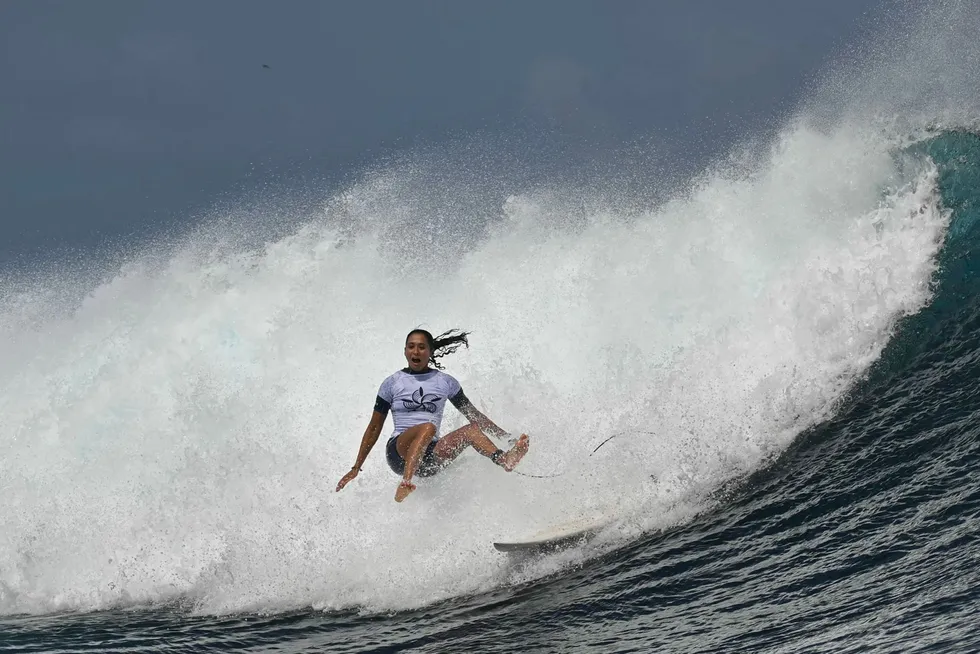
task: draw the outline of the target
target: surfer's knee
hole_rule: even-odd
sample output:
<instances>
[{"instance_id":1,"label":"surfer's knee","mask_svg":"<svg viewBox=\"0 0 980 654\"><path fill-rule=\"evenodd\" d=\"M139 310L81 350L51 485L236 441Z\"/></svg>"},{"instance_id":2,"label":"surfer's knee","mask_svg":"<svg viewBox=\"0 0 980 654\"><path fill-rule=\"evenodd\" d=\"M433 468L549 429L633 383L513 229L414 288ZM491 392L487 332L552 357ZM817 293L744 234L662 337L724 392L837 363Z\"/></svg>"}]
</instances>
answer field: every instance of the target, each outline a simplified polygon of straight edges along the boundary
<instances>
[{"instance_id":1,"label":"surfer's knee","mask_svg":"<svg viewBox=\"0 0 980 654\"><path fill-rule=\"evenodd\" d=\"M423 423L418 425L414 426L403 432L398 441L399 452L403 457L407 455L407 450L414 444L419 442L424 443L433 439L436 433L436 427L431 423ZM402 448L406 448L404 454Z\"/></svg>"},{"instance_id":2,"label":"surfer's knee","mask_svg":"<svg viewBox=\"0 0 980 654\"><path fill-rule=\"evenodd\" d=\"M436 426L431 423L424 423L418 426L418 433L415 438L430 440L435 436L436 432Z\"/></svg>"}]
</instances>

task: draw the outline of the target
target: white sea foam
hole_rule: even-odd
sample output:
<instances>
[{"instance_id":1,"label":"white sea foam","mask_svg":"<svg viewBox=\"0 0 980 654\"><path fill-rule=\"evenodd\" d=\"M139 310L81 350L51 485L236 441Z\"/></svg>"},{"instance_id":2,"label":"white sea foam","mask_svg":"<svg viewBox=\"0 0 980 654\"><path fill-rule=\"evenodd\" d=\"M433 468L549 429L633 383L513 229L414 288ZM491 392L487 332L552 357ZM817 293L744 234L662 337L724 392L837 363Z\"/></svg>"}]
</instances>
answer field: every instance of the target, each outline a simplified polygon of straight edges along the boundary
<instances>
[{"instance_id":1,"label":"white sea foam","mask_svg":"<svg viewBox=\"0 0 980 654\"><path fill-rule=\"evenodd\" d=\"M805 426L827 416L837 398L879 353L898 317L923 305L945 221L935 204L934 173L927 166L901 171L889 150L853 129L819 133L801 123L788 127L766 161L707 173L685 195L641 216L595 211L570 213L560 190L508 198L497 220L457 258L430 256L453 243L377 209L399 204L399 169L384 171L353 187L329 214L264 247L247 250L191 239L168 257L139 256L69 309L58 294L7 295L3 307L8 352L3 375L3 486L0 599L3 612L59 610L191 598L205 611L302 606L406 608L507 583L513 573L489 542L563 519L612 511L635 531L658 526L662 509L760 464ZM352 461L379 382L399 365L404 333L416 325L472 328L473 349L453 356L450 367L476 403L508 429L533 435L524 471L563 474L548 481L506 474L472 453L399 506L391 500L397 477L387 470L379 446L360 477L339 495L332 488ZM590 457L602 438L623 433ZM342 205L348 223L342 231L335 216Z\"/></svg>"},{"instance_id":2,"label":"white sea foam","mask_svg":"<svg viewBox=\"0 0 980 654\"><path fill-rule=\"evenodd\" d=\"M648 212L621 214L559 186L510 196L488 223L447 199L469 193L450 178L438 199L412 185L423 162L372 173L330 202L326 213L259 247L235 235L235 220L201 231L166 252L134 253L111 279L87 289L62 274L5 291L0 301L3 365L0 375L0 613L39 612L189 600L203 612L360 607L372 611L410 608L548 573L555 561L514 569L490 542L584 515L612 513L621 519L612 541L684 519L699 508L704 492L767 461L806 427L829 416L836 402L879 354L899 319L926 304L946 219L937 204L934 170L925 162L903 161L894 138L866 121L840 120L817 127L801 113L763 154L736 156L704 173L687 191ZM560 476L541 480L506 474L471 452L400 505L392 501L397 478L386 467L380 442L359 478L338 494L333 486L351 465L381 379L401 365L401 339L416 325L473 329L472 347L446 361L473 401L506 429L529 432L533 442L522 471ZM462 424L453 413L444 429ZM591 457L599 442L620 433Z\"/></svg>"}]
</instances>

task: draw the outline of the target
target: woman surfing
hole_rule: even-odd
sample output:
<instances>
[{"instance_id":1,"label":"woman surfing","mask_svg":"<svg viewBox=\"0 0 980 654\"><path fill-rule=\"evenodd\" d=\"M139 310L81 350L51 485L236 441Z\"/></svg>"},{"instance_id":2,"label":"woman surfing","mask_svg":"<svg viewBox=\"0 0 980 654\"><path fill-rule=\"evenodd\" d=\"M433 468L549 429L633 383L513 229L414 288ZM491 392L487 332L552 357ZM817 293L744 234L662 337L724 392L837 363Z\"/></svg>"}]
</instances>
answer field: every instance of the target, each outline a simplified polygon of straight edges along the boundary
<instances>
[{"instance_id":1,"label":"woman surfing","mask_svg":"<svg viewBox=\"0 0 980 654\"><path fill-rule=\"evenodd\" d=\"M523 433L513 447L506 452L497 448L486 434L501 437L509 435L475 407L465 395L458 381L444 372L437 359L453 352L462 344L468 347L467 332L450 330L435 338L427 330L417 329L410 332L406 339L404 353L408 366L389 376L380 386L372 416L363 436L355 464L337 485L338 492L357 476L363 464L379 437L390 409L395 429L386 446L386 458L392 470L403 477L395 493L395 500L400 503L417 487L411 482L414 476L429 477L454 461L468 445L507 471L512 471L528 451L529 437ZM470 423L440 438L439 433L444 407L447 399Z\"/></svg>"}]
</instances>

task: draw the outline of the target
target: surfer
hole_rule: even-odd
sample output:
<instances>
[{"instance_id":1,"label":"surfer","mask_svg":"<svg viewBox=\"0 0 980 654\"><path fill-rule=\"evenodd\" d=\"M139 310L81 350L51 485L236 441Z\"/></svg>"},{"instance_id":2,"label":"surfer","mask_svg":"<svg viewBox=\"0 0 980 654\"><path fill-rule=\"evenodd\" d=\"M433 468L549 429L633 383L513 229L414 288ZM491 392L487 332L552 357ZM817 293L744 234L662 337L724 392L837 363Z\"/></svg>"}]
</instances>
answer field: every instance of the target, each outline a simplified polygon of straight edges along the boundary
<instances>
[{"instance_id":1,"label":"surfer","mask_svg":"<svg viewBox=\"0 0 980 654\"><path fill-rule=\"evenodd\" d=\"M392 470L403 477L395 493L395 500L400 503L417 487L412 482L413 476L427 477L435 474L453 461L469 446L507 471L512 471L527 452L530 442L526 433L506 452L496 447L487 434L498 438L509 435L474 406L465 395L458 381L443 371L438 359L457 350L462 344L468 347L467 332L450 330L434 338L430 332L416 328L406 336L404 352L408 367L393 373L381 384L370 421L363 435L355 464L336 486L338 492L357 476L381 432L388 413L392 411L394 430L386 445L386 459ZM470 423L440 438L438 433L447 399Z\"/></svg>"}]
</instances>

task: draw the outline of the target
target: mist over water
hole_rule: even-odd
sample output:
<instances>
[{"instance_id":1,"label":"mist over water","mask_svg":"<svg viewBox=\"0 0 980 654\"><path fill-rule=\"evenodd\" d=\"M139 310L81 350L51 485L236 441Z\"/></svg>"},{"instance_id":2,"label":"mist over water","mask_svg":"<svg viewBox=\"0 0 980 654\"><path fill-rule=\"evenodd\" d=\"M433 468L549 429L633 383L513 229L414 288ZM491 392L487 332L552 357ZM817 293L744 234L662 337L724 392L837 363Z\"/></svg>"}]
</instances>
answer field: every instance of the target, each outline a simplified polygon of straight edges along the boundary
<instances>
[{"instance_id":1,"label":"mist over water","mask_svg":"<svg viewBox=\"0 0 980 654\"><path fill-rule=\"evenodd\" d=\"M824 420L882 351L899 320L926 305L948 216L940 207L934 165L901 151L929 123L906 111L907 130L891 131L871 103L835 95L834 112L820 104L797 113L764 148L752 142L645 211L625 211L632 202L550 183L506 191L511 175L488 168L483 179L441 175L439 192L420 183L430 169L446 170L445 153L433 152L372 172L336 195L314 216L289 216L291 232L264 241L246 221L223 215L176 242L132 252L105 280L100 262L5 288L1 297L0 486L0 614L20 614L181 602L205 614L244 610L274 612L303 607L396 612L535 578L655 530L681 523L708 505L711 491L777 457L802 430ZM471 346L445 362L474 403L505 429L531 435L531 449L519 471L559 475L545 480L505 474L471 451L400 505L392 500L397 480L383 461L384 433L360 476L339 495L332 490L353 461L380 382L400 366L403 336L413 327L472 329ZM592 547L515 568L493 552L490 542L598 513L618 518ZM882 65L855 96L896 92L904 77ZM443 433L463 423L449 410ZM617 436L592 457L596 444Z\"/></svg>"}]
</instances>

